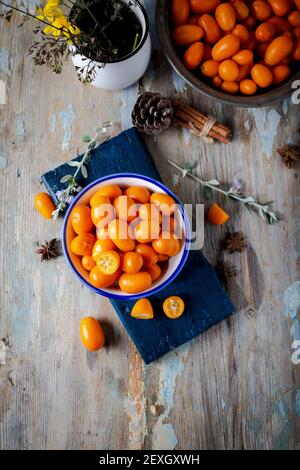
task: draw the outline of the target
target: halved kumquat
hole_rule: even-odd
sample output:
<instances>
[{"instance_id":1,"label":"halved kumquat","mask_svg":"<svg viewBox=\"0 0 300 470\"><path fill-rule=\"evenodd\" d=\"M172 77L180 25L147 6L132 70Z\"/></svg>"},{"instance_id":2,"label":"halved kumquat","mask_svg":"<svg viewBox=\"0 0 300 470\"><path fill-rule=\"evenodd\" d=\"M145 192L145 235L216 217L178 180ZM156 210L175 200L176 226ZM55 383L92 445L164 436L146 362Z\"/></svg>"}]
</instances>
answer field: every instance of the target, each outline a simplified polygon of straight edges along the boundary
<instances>
[{"instance_id":1,"label":"halved kumquat","mask_svg":"<svg viewBox=\"0 0 300 470\"><path fill-rule=\"evenodd\" d=\"M166 316L171 319L176 319L182 316L183 312L184 314L185 306L184 301L178 296L172 296L165 299L165 300L163 304L163 310Z\"/></svg>"}]
</instances>

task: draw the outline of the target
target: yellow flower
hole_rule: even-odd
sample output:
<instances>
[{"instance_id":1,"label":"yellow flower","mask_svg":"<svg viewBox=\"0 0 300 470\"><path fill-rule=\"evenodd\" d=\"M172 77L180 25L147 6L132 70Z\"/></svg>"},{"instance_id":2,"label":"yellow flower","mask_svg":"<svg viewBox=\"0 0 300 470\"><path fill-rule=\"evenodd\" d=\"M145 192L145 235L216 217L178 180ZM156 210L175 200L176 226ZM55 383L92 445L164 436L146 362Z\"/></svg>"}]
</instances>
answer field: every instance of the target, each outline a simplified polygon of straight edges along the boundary
<instances>
[{"instance_id":1,"label":"yellow flower","mask_svg":"<svg viewBox=\"0 0 300 470\"><path fill-rule=\"evenodd\" d=\"M46 6L46 7L50 6L57 7L59 5L60 1L61 0L48 0Z\"/></svg>"},{"instance_id":2,"label":"yellow flower","mask_svg":"<svg viewBox=\"0 0 300 470\"><path fill-rule=\"evenodd\" d=\"M51 23L57 18L61 16L63 16L62 10L58 7L54 7L47 6L43 9L39 8L36 13L36 18L43 21Z\"/></svg>"},{"instance_id":3,"label":"yellow flower","mask_svg":"<svg viewBox=\"0 0 300 470\"><path fill-rule=\"evenodd\" d=\"M43 9L39 8L36 12L36 18L50 24L44 28L43 32L48 35L52 35L53 37L58 38L62 34L68 38L72 35L76 35L80 34L80 30L77 26L73 25L67 20L63 14L62 10L57 6L59 4L59 0L48 0L47 4Z\"/></svg>"},{"instance_id":4,"label":"yellow flower","mask_svg":"<svg viewBox=\"0 0 300 470\"><path fill-rule=\"evenodd\" d=\"M63 33L66 37L70 37L71 33L73 35L78 35L80 34L80 30L77 26L73 25L69 22L68 23L67 27L68 31L63 31Z\"/></svg>"}]
</instances>

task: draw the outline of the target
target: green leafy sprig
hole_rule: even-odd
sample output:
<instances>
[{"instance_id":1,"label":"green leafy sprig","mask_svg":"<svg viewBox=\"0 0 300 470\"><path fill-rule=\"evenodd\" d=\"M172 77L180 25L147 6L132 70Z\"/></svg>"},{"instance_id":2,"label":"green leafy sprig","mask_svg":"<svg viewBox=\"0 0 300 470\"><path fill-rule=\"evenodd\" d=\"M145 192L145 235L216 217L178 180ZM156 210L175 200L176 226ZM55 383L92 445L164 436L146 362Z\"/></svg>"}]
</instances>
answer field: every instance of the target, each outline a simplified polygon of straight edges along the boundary
<instances>
[{"instance_id":1,"label":"green leafy sprig","mask_svg":"<svg viewBox=\"0 0 300 470\"><path fill-rule=\"evenodd\" d=\"M63 176L60 181L61 184L67 184L67 187L63 190L56 193L59 202L56 209L52 214L54 221L58 218L59 214L64 211L68 204L71 202L75 195L79 193L82 189L78 182L78 178L82 176L84 179L88 179L88 172L87 165L92 155L92 151L99 145L110 139L110 137L107 133L107 129L112 126L112 122L109 121L104 123L96 129L96 133L94 137L86 134L83 138L83 142L87 143L87 149L80 161L73 160L66 163L70 166L77 169L73 175L69 174Z\"/></svg>"},{"instance_id":2,"label":"green leafy sprig","mask_svg":"<svg viewBox=\"0 0 300 470\"><path fill-rule=\"evenodd\" d=\"M270 208L271 202L264 203L260 203L254 200L254 198L245 196L241 193L239 188L234 185L227 190L220 188L220 182L214 179L206 181L202 180L190 172L194 169L194 165L186 164L184 168L181 167L173 162L169 160L168 163L181 172L182 176L184 177L188 176L192 179L197 182L207 191L216 191L223 195L227 198L234 200L243 204L245 208L252 212L256 212L268 223L272 225L280 220L279 216L273 212Z\"/></svg>"}]
</instances>

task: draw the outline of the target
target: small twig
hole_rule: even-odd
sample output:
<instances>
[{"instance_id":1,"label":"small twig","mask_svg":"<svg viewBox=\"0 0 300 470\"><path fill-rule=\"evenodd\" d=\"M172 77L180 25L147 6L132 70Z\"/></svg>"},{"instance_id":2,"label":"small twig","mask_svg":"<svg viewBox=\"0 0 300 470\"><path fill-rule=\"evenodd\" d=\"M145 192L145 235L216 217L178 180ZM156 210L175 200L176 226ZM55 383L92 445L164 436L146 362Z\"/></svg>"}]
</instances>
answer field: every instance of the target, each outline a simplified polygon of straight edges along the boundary
<instances>
[{"instance_id":1,"label":"small twig","mask_svg":"<svg viewBox=\"0 0 300 470\"><path fill-rule=\"evenodd\" d=\"M139 35L140 34L136 33L135 39L133 47L133 51L136 49L139 37Z\"/></svg>"},{"instance_id":2,"label":"small twig","mask_svg":"<svg viewBox=\"0 0 300 470\"><path fill-rule=\"evenodd\" d=\"M168 163L181 172L183 177L188 176L192 179L197 182L204 187L209 189L220 193L226 197L232 199L241 203L249 210L258 212L260 216L270 224L273 224L279 221L279 216L269 209L269 205L272 203L260 203L256 201L251 197L248 197L241 194L233 187L226 191L220 188L219 185L220 183L216 180L212 180L206 181L202 180L198 177L191 173L190 169L180 167L180 166L169 160Z\"/></svg>"},{"instance_id":3,"label":"small twig","mask_svg":"<svg viewBox=\"0 0 300 470\"><path fill-rule=\"evenodd\" d=\"M93 14L88 6L85 2L84 0L81 0L81 2L91 17L94 21L97 26L101 29L101 26L96 18Z\"/></svg>"},{"instance_id":4,"label":"small twig","mask_svg":"<svg viewBox=\"0 0 300 470\"><path fill-rule=\"evenodd\" d=\"M60 213L64 211L64 210L74 197L74 195L80 192L82 188L79 185L77 179L80 173L84 179L88 178L88 173L86 165L90 159L93 151L97 146L109 139L110 138L106 134L107 127L111 127L112 123L110 122L104 122L96 131L96 135L92 137L88 135L84 136L83 141L88 144L87 149L80 161L73 160L66 163L71 167L76 167L77 169L73 175L68 174L62 177L60 181L61 184L67 184L67 188L55 194L59 201L56 210L52 214L53 219L56 220Z\"/></svg>"}]
</instances>

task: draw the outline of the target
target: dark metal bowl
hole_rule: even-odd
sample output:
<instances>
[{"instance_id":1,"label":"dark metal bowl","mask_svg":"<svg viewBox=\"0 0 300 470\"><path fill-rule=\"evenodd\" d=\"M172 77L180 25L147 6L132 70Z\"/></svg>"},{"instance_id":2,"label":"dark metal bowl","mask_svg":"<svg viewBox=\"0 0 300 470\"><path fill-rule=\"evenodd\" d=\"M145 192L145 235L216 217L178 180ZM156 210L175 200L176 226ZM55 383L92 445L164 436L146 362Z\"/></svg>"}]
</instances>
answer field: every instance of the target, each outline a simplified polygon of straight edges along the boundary
<instances>
[{"instance_id":1,"label":"dark metal bowl","mask_svg":"<svg viewBox=\"0 0 300 470\"><path fill-rule=\"evenodd\" d=\"M284 99L290 96L293 92L292 84L296 79L300 80L300 73L299 66L294 70L292 76L285 82L281 85L272 88L268 91L251 96L237 95L230 95L217 90L198 78L190 71L185 67L174 46L170 34L170 0L157 0L156 15L156 23L158 35L162 45L165 54L168 60L177 73L190 85L200 93L219 102L244 107L261 107L266 106Z\"/></svg>"}]
</instances>

